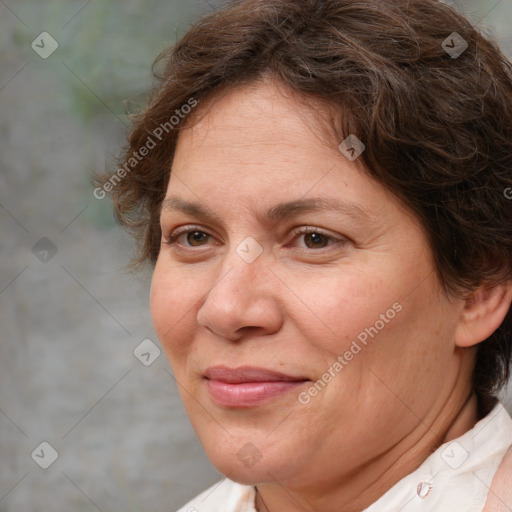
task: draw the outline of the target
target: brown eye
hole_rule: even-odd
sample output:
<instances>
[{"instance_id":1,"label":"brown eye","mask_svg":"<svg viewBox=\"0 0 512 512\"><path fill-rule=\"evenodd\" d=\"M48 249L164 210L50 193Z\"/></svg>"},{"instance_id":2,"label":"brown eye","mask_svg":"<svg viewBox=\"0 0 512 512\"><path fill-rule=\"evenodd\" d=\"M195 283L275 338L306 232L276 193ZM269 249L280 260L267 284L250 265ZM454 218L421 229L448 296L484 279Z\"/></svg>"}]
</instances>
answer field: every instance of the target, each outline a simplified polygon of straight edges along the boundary
<instances>
[{"instance_id":1,"label":"brown eye","mask_svg":"<svg viewBox=\"0 0 512 512\"><path fill-rule=\"evenodd\" d=\"M199 229L195 228L183 229L177 229L168 239L164 241L165 244L171 246L176 245L180 245L185 248L189 247L199 247L206 244L202 242L207 242L211 235Z\"/></svg>"},{"instance_id":2,"label":"brown eye","mask_svg":"<svg viewBox=\"0 0 512 512\"><path fill-rule=\"evenodd\" d=\"M304 250L320 250L335 245L343 245L347 240L343 237L340 238L330 234L322 232L320 229L313 227L302 227L292 231L296 235L294 239L296 246Z\"/></svg>"},{"instance_id":3,"label":"brown eye","mask_svg":"<svg viewBox=\"0 0 512 512\"><path fill-rule=\"evenodd\" d=\"M304 240L307 247L312 249L317 248L322 248L327 246L328 244L329 237L321 233L312 232L310 233L304 233Z\"/></svg>"},{"instance_id":4,"label":"brown eye","mask_svg":"<svg viewBox=\"0 0 512 512\"><path fill-rule=\"evenodd\" d=\"M209 237L209 235L201 231L190 231L186 233L186 239L188 243L192 246L198 246Z\"/></svg>"}]
</instances>

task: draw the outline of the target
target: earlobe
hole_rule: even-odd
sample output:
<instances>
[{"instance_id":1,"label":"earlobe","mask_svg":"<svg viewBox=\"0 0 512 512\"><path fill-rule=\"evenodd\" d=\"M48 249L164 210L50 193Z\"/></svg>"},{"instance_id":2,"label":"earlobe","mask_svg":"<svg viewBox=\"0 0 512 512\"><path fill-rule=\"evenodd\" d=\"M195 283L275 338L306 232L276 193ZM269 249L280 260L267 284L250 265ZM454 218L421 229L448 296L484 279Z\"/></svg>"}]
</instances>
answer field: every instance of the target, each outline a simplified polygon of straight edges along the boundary
<instances>
[{"instance_id":1,"label":"earlobe","mask_svg":"<svg viewBox=\"0 0 512 512\"><path fill-rule=\"evenodd\" d=\"M485 340L495 332L504 320L511 306L512 298L512 281L509 281L492 287L484 285L476 289L468 296L457 327L455 341L458 347L468 348L477 344Z\"/></svg>"}]
</instances>

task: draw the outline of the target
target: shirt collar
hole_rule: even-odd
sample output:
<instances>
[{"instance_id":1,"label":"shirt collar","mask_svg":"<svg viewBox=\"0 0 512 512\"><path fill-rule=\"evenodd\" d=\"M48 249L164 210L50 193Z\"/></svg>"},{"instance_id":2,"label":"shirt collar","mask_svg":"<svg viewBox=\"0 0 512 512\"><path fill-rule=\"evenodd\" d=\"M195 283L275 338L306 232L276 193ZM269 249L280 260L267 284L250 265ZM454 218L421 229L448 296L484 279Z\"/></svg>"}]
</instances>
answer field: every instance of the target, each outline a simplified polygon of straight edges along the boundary
<instances>
[{"instance_id":1,"label":"shirt collar","mask_svg":"<svg viewBox=\"0 0 512 512\"><path fill-rule=\"evenodd\" d=\"M443 444L434 453L430 455L418 469L401 480L364 512L396 511L405 512L451 512L455 510L463 510L467 512L481 512L485 504L488 492L495 474L508 449L512 444L512 420L501 403L497 403L493 410L472 429L457 439Z\"/></svg>"}]
</instances>

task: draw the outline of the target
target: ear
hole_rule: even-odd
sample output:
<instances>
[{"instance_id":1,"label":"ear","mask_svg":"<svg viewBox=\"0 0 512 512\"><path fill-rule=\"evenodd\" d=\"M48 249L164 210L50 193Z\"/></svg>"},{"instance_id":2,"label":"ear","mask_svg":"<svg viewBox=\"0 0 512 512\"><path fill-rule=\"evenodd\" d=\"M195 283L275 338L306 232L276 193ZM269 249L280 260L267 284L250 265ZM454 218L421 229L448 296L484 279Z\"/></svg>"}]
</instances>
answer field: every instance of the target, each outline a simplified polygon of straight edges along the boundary
<instances>
[{"instance_id":1,"label":"ear","mask_svg":"<svg viewBox=\"0 0 512 512\"><path fill-rule=\"evenodd\" d=\"M475 345L485 340L495 332L504 320L510 308L512 300L512 280L505 283L493 286L483 285L476 289L467 297L455 334L455 342L457 346L467 348Z\"/></svg>"}]
</instances>

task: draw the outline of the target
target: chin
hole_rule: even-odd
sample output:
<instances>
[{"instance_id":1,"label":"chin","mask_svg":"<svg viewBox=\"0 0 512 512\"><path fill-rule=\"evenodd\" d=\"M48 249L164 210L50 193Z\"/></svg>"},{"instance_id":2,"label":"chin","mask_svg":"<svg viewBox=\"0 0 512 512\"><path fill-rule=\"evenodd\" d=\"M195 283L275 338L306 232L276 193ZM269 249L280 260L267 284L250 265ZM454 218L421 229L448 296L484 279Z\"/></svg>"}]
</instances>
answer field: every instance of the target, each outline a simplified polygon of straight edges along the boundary
<instances>
[{"instance_id":1,"label":"chin","mask_svg":"<svg viewBox=\"0 0 512 512\"><path fill-rule=\"evenodd\" d=\"M290 465L280 461L288 461L293 460L293 454L279 456L278 454L269 452L275 451L275 447L257 445L248 439L238 440L230 439L226 444L212 441L208 444L203 444L207 457L216 469L231 480L244 485L254 485L289 477Z\"/></svg>"}]
</instances>

